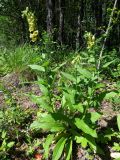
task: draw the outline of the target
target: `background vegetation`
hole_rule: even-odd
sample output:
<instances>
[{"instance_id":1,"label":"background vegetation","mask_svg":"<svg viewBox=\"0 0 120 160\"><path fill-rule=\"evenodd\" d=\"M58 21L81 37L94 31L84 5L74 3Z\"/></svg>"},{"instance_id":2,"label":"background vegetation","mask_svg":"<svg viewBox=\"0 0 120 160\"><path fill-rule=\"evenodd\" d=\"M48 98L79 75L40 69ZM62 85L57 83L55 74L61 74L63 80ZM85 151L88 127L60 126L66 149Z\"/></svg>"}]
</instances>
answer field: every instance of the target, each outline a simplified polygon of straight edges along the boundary
<instances>
[{"instance_id":1,"label":"background vegetation","mask_svg":"<svg viewBox=\"0 0 120 160\"><path fill-rule=\"evenodd\" d=\"M120 159L120 68L120 3L116 0L106 1L108 0L43 0L0 0L0 160L46 160L50 159L55 160L116 160Z\"/></svg>"}]
</instances>

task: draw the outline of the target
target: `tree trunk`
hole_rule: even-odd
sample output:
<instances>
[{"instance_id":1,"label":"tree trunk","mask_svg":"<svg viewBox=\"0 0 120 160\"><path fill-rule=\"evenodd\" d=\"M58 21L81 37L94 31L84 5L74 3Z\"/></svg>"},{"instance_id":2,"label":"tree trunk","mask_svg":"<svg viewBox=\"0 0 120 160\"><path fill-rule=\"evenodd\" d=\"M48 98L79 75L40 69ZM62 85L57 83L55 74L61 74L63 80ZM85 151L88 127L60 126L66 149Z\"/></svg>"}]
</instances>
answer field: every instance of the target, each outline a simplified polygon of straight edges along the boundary
<instances>
[{"instance_id":1,"label":"tree trunk","mask_svg":"<svg viewBox=\"0 0 120 160\"><path fill-rule=\"evenodd\" d=\"M47 33L50 35L52 35L53 27L53 21L52 23L53 17L53 5L52 0L46 0L47 14Z\"/></svg>"},{"instance_id":2,"label":"tree trunk","mask_svg":"<svg viewBox=\"0 0 120 160\"><path fill-rule=\"evenodd\" d=\"M65 2L64 0L59 0L59 29L58 40L62 46L63 42L63 37L64 23L64 10L63 9Z\"/></svg>"},{"instance_id":3,"label":"tree trunk","mask_svg":"<svg viewBox=\"0 0 120 160\"><path fill-rule=\"evenodd\" d=\"M96 0L94 1L95 7L95 12L96 26L96 33L98 37L100 34L101 29L100 28L102 25L102 14L103 16L102 11L102 1L100 0Z\"/></svg>"},{"instance_id":4,"label":"tree trunk","mask_svg":"<svg viewBox=\"0 0 120 160\"><path fill-rule=\"evenodd\" d=\"M117 40L119 52L120 55L120 23L116 24L119 26L117 28L118 32L117 34L118 36ZM120 3L118 3L117 8L118 6L118 10L120 10ZM118 19L119 23L120 21L120 16Z\"/></svg>"},{"instance_id":5,"label":"tree trunk","mask_svg":"<svg viewBox=\"0 0 120 160\"><path fill-rule=\"evenodd\" d=\"M78 50L80 46L80 14L78 15L77 24L78 25L77 29L76 42L76 50Z\"/></svg>"},{"instance_id":6,"label":"tree trunk","mask_svg":"<svg viewBox=\"0 0 120 160\"><path fill-rule=\"evenodd\" d=\"M84 4L83 0L81 0L79 5L80 7L79 8L79 12L77 20L77 28L76 41L76 49L77 51L80 47L80 44L82 44L82 23L84 15Z\"/></svg>"}]
</instances>

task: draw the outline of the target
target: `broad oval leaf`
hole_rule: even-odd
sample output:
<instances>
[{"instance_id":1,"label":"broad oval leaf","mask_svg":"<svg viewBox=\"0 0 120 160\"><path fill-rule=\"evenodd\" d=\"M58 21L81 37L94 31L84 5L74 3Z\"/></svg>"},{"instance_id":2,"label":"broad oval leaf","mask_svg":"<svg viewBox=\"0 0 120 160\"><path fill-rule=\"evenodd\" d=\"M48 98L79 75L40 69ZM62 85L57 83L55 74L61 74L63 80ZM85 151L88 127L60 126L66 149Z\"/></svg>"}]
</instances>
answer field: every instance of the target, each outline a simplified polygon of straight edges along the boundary
<instances>
[{"instance_id":1,"label":"broad oval leaf","mask_svg":"<svg viewBox=\"0 0 120 160\"><path fill-rule=\"evenodd\" d=\"M40 117L37 117L37 120L32 123L31 126L32 129L43 129L45 131L57 132L62 131L65 129L63 124L61 122L57 121L53 118L51 114L43 113L41 113Z\"/></svg>"},{"instance_id":2,"label":"broad oval leaf","mask_svg":"<svg viewBox=\"0 0 120 160\"><path fill-rule=\"evenodd\" d=\"M83 78L86 78L91 79L92 77L92 75L90 71L88 70L78 66L77 69L81 76L82 74Z\"/></svg>"},{"instance_id":3,"label":"broad oval leaf","mask_svg":"<svg viewBox=\"0 0 120 160\"><path fill-rule=\"evenodd\" d=\"M41 105L39 107L43 109L44 110L48 110L46 111L52 112L53 110L51 106L49 104L49 97L45 96L47 97L38 96L34 95L29 95L29 96L33 103L34 102L36 104Z\"/></svg>"},{"instance_id":4,"label":"broad oval leaf","mask_svg":"<svg viewBox=\"0 0 120 160\"><path fill-rule=\"evenodd\" d=\"M76 82L76 78L72 75L68 73L64 72L61 72L63 76L67 79L71 81Z\"/></svg>"},{"instance_id":5,"label":"broad oval leaf","mask_svg":"<svg viewBox=\"0 0 120 160\"><path fill-rule=\"evenodd\" d=\"M30 129L40 130L41 128L39 121L35 120L30 126Z\"/></svg>"}]
</instances>

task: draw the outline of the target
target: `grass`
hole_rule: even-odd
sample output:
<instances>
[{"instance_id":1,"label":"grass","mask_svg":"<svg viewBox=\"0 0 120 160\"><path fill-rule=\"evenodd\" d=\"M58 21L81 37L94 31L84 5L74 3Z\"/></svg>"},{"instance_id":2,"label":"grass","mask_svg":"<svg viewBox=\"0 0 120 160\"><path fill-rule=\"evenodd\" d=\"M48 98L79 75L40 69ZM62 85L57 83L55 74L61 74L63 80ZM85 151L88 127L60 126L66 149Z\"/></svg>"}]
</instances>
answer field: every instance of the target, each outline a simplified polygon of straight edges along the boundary
<instances>
[{"instance_id":1,"label":"grass","mask_svg":"<svg viewBox=\"0 0 120 160\"><path fill-rule=\"evenodd\" d=\"M21 46L20 46L16 48L13 50L1 49L0 52L0 74L4 75L8 73L12 73L13 72L19 74L23 72L28 69L28 65L31 64L35 64L39 63L41 58L40 59L40 55L37 49L36 48L26 44Z\"/></svg>"}]
</instances>

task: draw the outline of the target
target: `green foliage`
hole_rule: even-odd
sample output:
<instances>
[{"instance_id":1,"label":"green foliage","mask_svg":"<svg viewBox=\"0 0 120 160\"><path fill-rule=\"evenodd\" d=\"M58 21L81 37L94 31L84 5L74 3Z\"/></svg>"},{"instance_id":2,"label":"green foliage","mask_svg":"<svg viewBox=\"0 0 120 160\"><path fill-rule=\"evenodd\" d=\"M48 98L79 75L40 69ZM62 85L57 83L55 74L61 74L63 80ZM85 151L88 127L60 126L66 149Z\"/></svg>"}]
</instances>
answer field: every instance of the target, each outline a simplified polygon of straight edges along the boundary
<instances>
[{"instance_id":1,"label":"green foliage","mask_svg":"<svg viewBox=\"0 0 120 160\"><path fill-rule=\"evenodd\" d=\"M32 109L25 109L21 107L17 106L15 100L11 99L12 97L6 95L6 97L5 99L7 104L6 108L5 106L1 106L0 111L0 158L5 160L10 158L15 155L15 150L19 147L20 147L22 151L22 146L26 146L24 150L24 157L26 156L30 157L35 151L35 147L39 147L38 141L36 140L34 140L34 144L28 129L30 124L32 120L32 116L35 112L34 113Z\"/></svg>"},{"instance_id":2,"label":"green foliage","mask_svg":"<svg viewBox=\"0 0 120 160\"><path fill-rule=\"evenodd\" d=\"M3 130L1 135L0 138L2 142L1 141L0 150L0 158L4 160L6 159L8 153L7 152L13 147L15 142L13 141L9 142L7 136L7 132Z\"/></svg>"},{"instance_id":3,"label":"green foliage","mask_svg":"<svg viewBox=\"0 0 120 160\"><path fill-rule=\"evenodd\" d=\"M31 111L30 110L26 111L23 111L25 110L19 107L13 106L12 106L10 107L9 107L6 109L1 110L0 113L0 133L4 130L10 133L8 134L10 135L14 138L12 139L16 138L13 136L15 135L16 137L19 132L20 131L16 128L23 127L21 126L26 127L28 127L26 126L28 125L23 123L29 119L31 115Z\"/></svg>"},{"instance_id":4,"label":"green foliage","mask_svg":"<svg viewBox=\"0 0 120 160\"><path fill-rule=\"evenodd\" d=\"M18 42L19 40L20 42L21 36L19 32L18 33L19 28L18 30L19 26L18 28L14 27L16 25L16 21L15 20L11 20L8 16L4 15L1 15L0 13L0 27L1 25L0 30L0 48L5 48L3 47L10 48L14 48Z\"/></svg>"},{"instance_id":5,"label":"green foliage","mask_svg":"<svg viewBox=\"0 0 120 160\"><path fill-rule=\"evenodd\" d=\"M46 55L46 58L50 61L52 61L52 63L57 63L55 62L59 63L64 61L66 57L67 58L69 57L67 57L69 53L68 49L66 45L62 45L62 46L58 44L58 43L53 40L53 37L50 37L48 33L45 31L43 31L42 34L42 36L40 40L40 51L41 53Z\"/></svg>"},{"instance_id":6,"label":"green foliage","mask_svg":"<svg viewBox=\"0 0 120 160\"><path fill-rule=\"evenodd\" d=\"M120 144L119 143L115 143L114 141L114 146L111 148L115 151L118 151L119 153L120 149Z\"/></svg>"},{"instance_id":7,"label":"green foliage","mask_svg":"<svg viewBox=\"0 0 120 160\"><path fill-rule=\"evenodd\" d=\"M38 104L40 106L40 110L37 114L36 120L31 124L31 129L46 132L51 132L46 139L44 147L45 147L45 153L44 155L47 159L48 155L49 149L51 145L55 145L55 149L53 151L53 159L59 159L64 151L66 158L70 159L72 155L73 150L73 142L80 145L84 148L90 147L93 150L103 155L103 152L98 146L96 142L98 142L100 138L96 131L97 127L96 123L102 115L98 112L90 112L89 109L91 108L98 109L101 105L101 103L104 99L109 100L117 96L119 96L119 92L115 90L111 91L111 90L106 91L105 86L106 86L102 81L96 69L95 60L93 55L89 52L92 58L90 62L90 57L85 57L86 53L82 51L81 56L77 55L70 61L66 62L59 66L48 71L48 66L43 69L43 66L29 66L32 68L39 71L44 71L45 77L43 78L39 78L37 83L39 84L40 89L42 92L41 96L30 95L30 96L34 103ZM70 68L64 69L66 71L60 71L61 67L64 68L68 62ZM108 137L114 137L116 133L114 131L111 136L108 133ZM104 64L105 68L109 66L112 62ZM105 143L107 139L107 133L105 138L103 134L102 134ZM59 147L59 156L56 155L56 151ZM67 146L70 146L70 150L67 149Z\"/></svg>"},{"instance_id":8,"label":"green foliage","mask_svg":"<svg viewBox=\"0 0 120 160\"><path fill-rule=\"evenodd\" d=\"M119 132L118 130L118 132L114 132L115 136L118 140L118 141L113 143L113 148L112 146L113 151L116 151L116 153L112 155L113 154L111 154L114 159L115 157L115 160L119 159L117 160L119 160L120 156L119 151L120 153L120 142L119 144L120 140L120 114L118 114L117 117L117 124Z\"/></svg>"},{"instance_id":9,"label":"green foliage","mask_svg":"<svg viewBox=\"0 0 120 160\"><path fill-rule=\"evenodd\" d=\"M97 153L104 154L98 144L112 146L112 151L120 152L120 115L117 116L117 122L114 128L101 128L98 122L101 117L99 110L103 101L111 102L115 111L119 111L120 105L120 88L118 82L116 86L116 80L119 80L120 71L119 56L119 26L120 16L119 3L115 9L112 21L112 25L105 46L104 55L101 60L101 66L99 72L97 69L98 58L105 36L105 31L113 5L113 1L72 1L60 4L55 1L51 1L54 11L47 11L52 15L46 16L46 12L49 8L43 0L28 1L2 0L0 2L0 82L2 76L13 73L16 77L20 78L28 73L28 77L35 79L38 76L37 84L40 88L41 94L34 95L30 93L28 95L37 106L39 106L38 110L33 109L24 109L18 106L11 93L13 90L7 91L2 88L0 92L0 101L3 93L6 105L0 108L0 159L6 160L11 159L34 159L36 152L40 154L44 152L44 159L50 159L54 160L63 159L67 160L78 159L72 155L76 152L77 145L82 149L87 150L87 154L91 151L92 156L87 155L87 159L95 159L94 156ZM49 27L52 31L51 36L44 30ZM28 23L21 17L22 10L27 19ZM30 89L31 85L28 81L24 84ZM57 43L60 35L61 31L61 45ZM31 38L31 45L26 44L20 45L26 42L28 43ZM78 47L76 52L73 50L78 42ZM23 83L17 87L24 87ZM37 39L37 45L33 44ZM109 80L113 84L107 84ZM47 23L52 26L46 26ZM38 115L35 117L36 111Z\"/></svg>"},{"instance_id":10,"label":"green foliage","mask_svg":"<svg viewBox=\"0 0 120 160\"><path fill-rule=\"evenodd\" d=\"M41 48L40 49L33 47L27 48L25 46L21 49L21 55L23 51L30 54L28 51L31 51L31 61L27 57L28 62L20 61L16 63L15 68L11 68L9 64L7 72L17 72L20 74L27 70L31 68L38 76L37 84L38 84L43 95L34 95L30 93L28 95L36 105L37 104L39 107L36 117L32 123L31 126L32 133L39 133L46 134L44 144L40 139L32 137L28 128L31 122L31 112L25 111L17 105L10 95L7 95L8 99L6 99L8 108L1 108L0 113L0 134L5 130L7 136L6 145L11 142L15 142L14 146L12 146L16 148L18 146L22 148L19 140L24 137L24 142L25 147L24 151L26 157L32 157L37 151L41 153L40 147L43 146L44 152L44 158L48 158L52 156L52 160L57 160L61 158L61 157L67 160L71 159L75 151L74 144L76 148L79 144L79 146L87 150L88 148L93 151L91 152L103 154L103 151L99 147L99 143L107 143L115 137L119 138L116 131L112 130L105 133L98 133L98 121L101 117L101 113L97 112L101 106L101 102L105 99L106 100L111 100L119 96L119 84L117 84L118 90L114 89L106 90L106 84L102 82L101 73L97 71L96 64L95 53L92 52L93 49L80 52L80 54L74 54L72 58L70 56L67 61L60 64L53 64L51 59L45 54L45 50ZM103 64L102 68L106 69L114 63L114 60ZM115 142L115 146L112 147L118 149L119 142ZM9 155L12 149L12 147L5 151ZM119 126L119 115L118 117L118 128ZM40 51L41 55L39 57L38 52ZM15 52L17 55L17 48ZM90 110L93 108L94 112ZM34 52L36 56L34 58ZM23 54L24 59L26 59ZM2 146L2 141L0 143ZM18 52L20 51L19 47ZM18 58L17 60L22 58Z\"/></svg>"},{"instance_id":11,"label":"green foliage","mask_svg":"<svg viewBox=\"0 0 120 160\"><path fill-rule=\"evenodd\" d=\"M101 67L102 65L101 69L101 73L105 74L110 78L119 78L119 56L117 52L118 51L114 49L111 51L107 51L106 49L105 53L105 57L104 55L102 60Z\"/></svg>"},{"instance_id":12,"label":"green foliage","mask_svg":"<svg viewBox=\"0 0 120 160\"><path fill-rule=\"evenodd\" d=\"M120 109L120 97L119 99L120 95L120 84L118 80L116 84L115 82L115 84L110 87L113 87L115 91L116 89L116 94L115 92L113 97L111 97L112 106L114 111L119 111Z\"/></svg>"},{"instance_id":13,"label":"green foliage","mask_svg":"<svg viewBox=\"0 0 120 160\"><path fill-rule=\"evenodd\" d=\"M48 135L44 144L43 143L44 151L44 157L47 158L49 157L49 148L53 140L54 136L54 134L49 134L51 135Z\"/></svg>"},{"instance_id":14,"label":"green foliage","mask_svg":"<svg viewBox=\"0 0 120 160\"><path fill-rule=\"evenodd\" d=\"M24 46L17 47L14 51L5 50L1 50L0 55L0 73L2 74L6 74L10 72L10 73L13 72L18 73L18 74L22 73L28 69L28 65L31 64L39 63L41 59L41 58L38 51L36 47L32 47L28 45L24 45Z\"/></svg>"},{"instance_id":15,"label":"green foliage","mask_svg":"<svg viewBox=\"0 0 120 160\"><path fill-rule=\"evenodd\" d=\"M39 147L41 147L41 141L38 139L34 139L33 141L32 137L27 137L26 148L25 152L26 150L26 155L29 156L33 156L37 149L38 153L39 151Z\"/></svg>"},{"instance_id":16,"label":"green foliage","mask_svg":"<svg viewBox=\"0 0 120 160\"><path fill-rule=\"evenodd\" d=\"M38 79L38 83L42 92L42 96L30 95L31 99L40 106L40 110L37 114L36 120L31 124L31 129L36 130L47 132L51 132L46 139L45 146L44 144L45 150L45 157L48 158L48 149L51 145L50 144L54 142L55 147L53 153L52 159L56 160L60 158L63 152L65 152L66 159L70 159L72 155L73 148L72 143L75 142L79 144L85 149L88 145L93 151L98 151L98 147L96 143L96 140L98 137L96 130L97 126L96 124L97 120L101 117L101 114L97 112L89 112L89 108L98 108L105 97L107 92L103 90L104 84L99 82L99 78L96 73L95 70L91 70L87 68L74 63L75 67L72 72L73 74L65 72L61 72L57 74L52 71L56 70L54 68L49 75L50 76L43 79ZM56 80L59 74L59 78L58 83ZM70 146L69 151L66 147ZM40 66L35 68L39 70ZM99 95L96 94L99 89ZM59 150L59 154L55 153ZM56 93L53 91L56 90Z\"/></svg>"}]
</instances>

